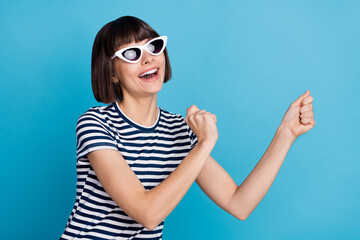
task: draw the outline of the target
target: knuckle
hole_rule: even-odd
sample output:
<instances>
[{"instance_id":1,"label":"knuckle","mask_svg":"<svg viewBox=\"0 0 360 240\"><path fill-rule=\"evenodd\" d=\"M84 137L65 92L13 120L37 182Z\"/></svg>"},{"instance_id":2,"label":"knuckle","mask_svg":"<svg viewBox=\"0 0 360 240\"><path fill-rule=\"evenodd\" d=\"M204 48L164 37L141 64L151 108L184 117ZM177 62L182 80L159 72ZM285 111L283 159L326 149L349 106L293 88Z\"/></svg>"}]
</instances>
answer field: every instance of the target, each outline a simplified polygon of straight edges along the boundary
<instances>
[{"instance_id":1,"label":"knuckle","mask_svg":"<svg viewBox=\"0 0 360 240\"><path fill-rule=\"evenodd\" d=\"M203 112L205 111L201 110L196 113L199 115L201 115L205 113Z\"/></svg>"},{"instance_id":2,"label":"knuckle","mask_svg":"<svg viewBox=\"0 0 360 240\"><path fill-rule=\"evenodd\" d=\"M314 114L310 111L307 112L307 117L312 117L313 115Z\"/></svg>"},{"instance_id":3,"label":"knuckle","mask_svg":"<svg viewBox=\"0 0 360 240\"><path fill-rule=\"evenodd\" d=\"M189 110L190 110L194 108L195 106L196 105L192 105L188 108L186 109Z\"/></svg>"}]
</instances>

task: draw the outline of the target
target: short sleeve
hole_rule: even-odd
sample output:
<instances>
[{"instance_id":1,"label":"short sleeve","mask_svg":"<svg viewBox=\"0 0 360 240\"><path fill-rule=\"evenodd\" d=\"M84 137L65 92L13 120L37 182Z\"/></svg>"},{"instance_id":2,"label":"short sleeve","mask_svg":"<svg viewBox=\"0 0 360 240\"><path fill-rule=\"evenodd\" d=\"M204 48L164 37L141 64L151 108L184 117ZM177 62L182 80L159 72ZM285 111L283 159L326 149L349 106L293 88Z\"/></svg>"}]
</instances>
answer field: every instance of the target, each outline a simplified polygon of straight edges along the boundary
<instances>
[{"instance_id":1,"label":"short sleeve","mask_svg":"<svg viewBox=\"0 0 360 240\"><path fill-rule=\"evenodd\" d=\"M195 146L197 143L197 138L196 136L191 129L187 124L185 121L185 118L184 121L186 125L188 133L190 139L191 147L190 145L190 150L192 150Z\"/></svg>"},{"instance_id":2,"label":"short sleeve","mask_svg":"<svg viewBox=\"0 0 360 240\"><path fill-rule=\"evenodd\" d=\"M117 147L116 141L111 133L111 131L104 120L103 120L94 113L83 113L79 118L77 122L76 128L77 150L77 159L84 157L89 153L96 150L105 149L111 149L118 150Z\"/></svg>"}]
</instances>

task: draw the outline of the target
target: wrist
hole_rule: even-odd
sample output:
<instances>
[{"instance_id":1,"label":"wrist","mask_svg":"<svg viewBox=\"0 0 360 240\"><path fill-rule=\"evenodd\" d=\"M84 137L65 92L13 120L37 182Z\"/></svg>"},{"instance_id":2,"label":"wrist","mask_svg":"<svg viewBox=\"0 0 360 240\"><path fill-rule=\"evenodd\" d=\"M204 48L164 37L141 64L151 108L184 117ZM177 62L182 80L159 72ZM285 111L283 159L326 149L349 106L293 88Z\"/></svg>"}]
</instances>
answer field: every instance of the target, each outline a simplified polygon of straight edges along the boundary
<instances>
[{"instance_id":1,"label":"wrist","mask_svg":"<svg viewBox=\"0 0 360 240\"><path fill-rule=\"evenodd\" d=\"M293 143L296 139L297 137L294 136L288 128L281 124L280 125L276 132L277 137L282 141L290 142Z\"/></svg>"},{"instance_id":2,"label":"wrist","mask_svg":"<svg viewBox=\"0 0 360 240\"><path fill-rule=\"evenodd\" d=\"M217 142L212 140L206 139L208 140L198 140L197 145L200 148L206 149L211 152L214 147L216 143Z\"/></svg>"}]
</instances>

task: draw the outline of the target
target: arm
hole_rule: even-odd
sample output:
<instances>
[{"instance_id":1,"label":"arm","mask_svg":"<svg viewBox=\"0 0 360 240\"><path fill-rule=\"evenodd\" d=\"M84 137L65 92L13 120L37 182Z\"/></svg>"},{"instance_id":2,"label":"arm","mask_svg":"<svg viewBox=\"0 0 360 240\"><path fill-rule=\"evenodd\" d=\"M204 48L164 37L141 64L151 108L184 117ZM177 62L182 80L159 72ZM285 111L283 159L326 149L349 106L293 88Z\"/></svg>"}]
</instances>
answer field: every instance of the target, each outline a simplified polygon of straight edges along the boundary
<instances>
[{"instance_id":1,"label":"arm","mask_svg":"<svg viewBox=\"0 0 360 240\"><path fill-rule=\"evenodd\" d=\"M196 182L206 195L220 207L235 217L240 220L245 220L256 207L266 194L273 182L293 141L293 138L286 136L286 132L279 128L265 153L256 166L240 186L238 186L227 172L210 156L204 165L197 178Z\"/></svg>"},{"instance_id":2,"label":"arm","mask_svg":"<svg viewBox=\"0 0 360 240\"><path fill-rule=\"evenodd\" d=\"M244 220L249 216L264 197L270 188L286 156L288 151L295 140L292 136L288 135L286 131L280 126L265 153L255 167L241 185L237 187L237 188L230 200L228 206L230 213L239 219Z\"/></svg>"},{"instance_id":3,"label":"arm","mask_svg":"<svg viewBox=\"0 0 360 240\"><path fill-rule=\"evenodd\" d=\"M106 191L116 204L127 213L130 217L150 230L152 230L166 218L177 205L191 186L209 155L212 149L211 145L204 143L198 143L193 149L184 159L174 171L163 181L157 186L147 192L135 174L119 152L114 150L106 149L94 151L87 155L99 180Z\"/></svg>"},{"instance_id":4,"label":"arm","mask_svg":"<svg viewBox=\"0 0 360 240\"><path fill-rule=\"evenodd\" d=\"M275 178L292 144L298 136L308 131L315 126L312 102L313 98L309 95L308 91L291 104L283 119L283 120L268 148L253 170L239 187L224 169L210 156L197 178L196 181L202 190L219 206L240 220L245 220L252 212L267 193Z\"/></svg>"},{"instance_id":5,"label":"arm","mask_svg":"<svg viewBox=\"0 0 360 240\"><path fill-rule=\"evenodd\" d=\"M185 119L190 125L199 138L197 144L170 175L157 186L147 192L135 174L118 151L106 149L94 151L87 155L97 176L106 191L116 204L126 212L130 217L150 230L154 229L165 219L181 200L192 184L202 168L214 146L218 138L218 134L216 124L216 116L205 111L196 111L196 106L191 106L187 111L188 113Z\"/></svg>"}]
</instances>

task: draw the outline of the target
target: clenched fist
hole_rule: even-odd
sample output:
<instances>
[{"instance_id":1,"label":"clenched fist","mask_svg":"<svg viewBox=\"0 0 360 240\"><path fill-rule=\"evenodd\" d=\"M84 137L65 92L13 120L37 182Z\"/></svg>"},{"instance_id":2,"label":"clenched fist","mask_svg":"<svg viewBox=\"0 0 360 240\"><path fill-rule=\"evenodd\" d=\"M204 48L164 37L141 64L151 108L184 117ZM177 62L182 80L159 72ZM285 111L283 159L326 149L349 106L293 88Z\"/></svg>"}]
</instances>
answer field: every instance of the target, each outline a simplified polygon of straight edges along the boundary
<instances>
[{"instance_id":1,"label":"clenched fist","mask_svg":"<svg viewBox=\"0 0 360 240\"><path fill-rule=\"evenodd\" d=\"M281 125L285 126L285 127L294 138L296 138L302 134L304 134L315 126L315 124L312 101L313 103L313 98L310 94L310 91L308 90L301 96L292 103L285 114L282 121Z\"/></svg>"},{"instance_id":2,"label":"clenched fist","mask_svg":"<svg viewBox=\"0 0 360 240\"><path fill-rule=\"evenodd\" d=\"M216 124L217 120L216 116L213 114L204 110L200 110L194 105L193 105L187 109L187 114L185 118L186 123L188 124L191 129L195 134L197 138L198 143L203 142L209 143L210 144L214 146L218 138L218 132Z\"/></svg>"}]
</instances>

